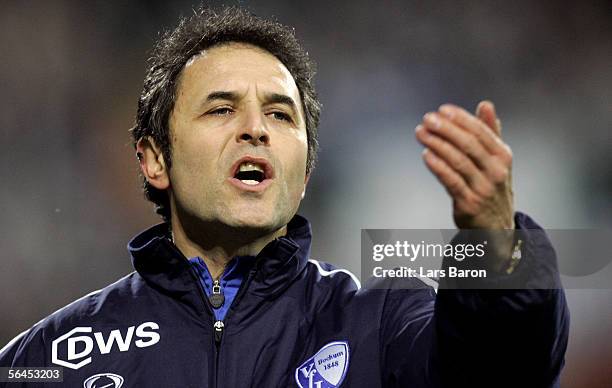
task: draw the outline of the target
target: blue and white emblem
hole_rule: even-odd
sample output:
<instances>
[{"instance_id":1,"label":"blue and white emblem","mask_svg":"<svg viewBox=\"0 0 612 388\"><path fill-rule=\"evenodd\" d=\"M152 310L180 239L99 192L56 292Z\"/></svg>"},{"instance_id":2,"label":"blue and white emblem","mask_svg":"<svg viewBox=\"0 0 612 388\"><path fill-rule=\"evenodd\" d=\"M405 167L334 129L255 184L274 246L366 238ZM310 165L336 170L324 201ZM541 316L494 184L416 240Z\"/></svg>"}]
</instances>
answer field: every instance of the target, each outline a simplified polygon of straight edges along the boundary
<instances>
[{"instance_id":1,"label":"blue and white emblem","mask_svg":"<svg viewBox=\"0 0 612 388\"><path fill-rule=\"evenodd\" d=\"M110 373L99 373L91 376L84 381L83 388L121 388L123 384L124 380L122 376L116 374Z\"/></svg>"},{"instance_id":2,"label":"blue and white emblem","mask_svg":"<svg viewBox=\"0 0 612 388\"><path fill-rule=\"evenodd\" d=\"M296 381L300 388L335 388L340 386L345 377L349 363L349 349L348 342L344 341L334 341L324 346L313 356L307 360L295 370L295 375Z\"/></svg>"}]
</instances>

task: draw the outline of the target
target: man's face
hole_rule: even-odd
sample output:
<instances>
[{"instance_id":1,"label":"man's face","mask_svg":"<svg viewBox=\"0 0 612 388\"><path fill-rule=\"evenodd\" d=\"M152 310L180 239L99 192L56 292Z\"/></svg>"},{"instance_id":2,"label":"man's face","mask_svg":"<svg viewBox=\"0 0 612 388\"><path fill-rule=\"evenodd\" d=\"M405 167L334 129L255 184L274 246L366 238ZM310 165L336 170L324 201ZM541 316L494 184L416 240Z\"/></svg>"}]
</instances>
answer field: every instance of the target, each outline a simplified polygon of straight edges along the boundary
<instances>
[{"instance_id":1,"label":"man's face","mask_svg":"<svg viewBox=\"0 0 612 388\"><path fill-rule=\"evenodd\" d=\"M169 172L171 195L174 207L180 212L201 221L226 224L231 227L255 229L265 232L273 232L284 226L297 211L306 183L307 136L299 92L292 75L281 62L268 52L250 45L232 43L207 49L187 63L180 77L175 105L169 121L172 152L172 166ZM178 215L176 209L171 217Z\"/></svg>"}]
</instances>

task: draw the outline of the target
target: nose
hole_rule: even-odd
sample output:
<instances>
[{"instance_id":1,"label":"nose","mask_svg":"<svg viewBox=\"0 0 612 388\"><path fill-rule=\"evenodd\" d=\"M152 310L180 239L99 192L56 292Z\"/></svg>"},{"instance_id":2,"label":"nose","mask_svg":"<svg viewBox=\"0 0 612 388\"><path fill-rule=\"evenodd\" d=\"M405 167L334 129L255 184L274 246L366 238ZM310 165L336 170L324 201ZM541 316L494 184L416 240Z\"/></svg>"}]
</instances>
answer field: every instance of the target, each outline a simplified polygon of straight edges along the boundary
<instances>
[{"instance_id":1,"label":"nose","mask_svg":"<svg viewBox=\"0 0 612 388\"><path fill-rule=\"evenodd\" d=\"M255 146L262 145L270 145L270 137L268 129L263 118L263 114L253 112L248 115L240 127L237 133L236 140L238 142L248 142Z\"/></svg>"}]
</instances>

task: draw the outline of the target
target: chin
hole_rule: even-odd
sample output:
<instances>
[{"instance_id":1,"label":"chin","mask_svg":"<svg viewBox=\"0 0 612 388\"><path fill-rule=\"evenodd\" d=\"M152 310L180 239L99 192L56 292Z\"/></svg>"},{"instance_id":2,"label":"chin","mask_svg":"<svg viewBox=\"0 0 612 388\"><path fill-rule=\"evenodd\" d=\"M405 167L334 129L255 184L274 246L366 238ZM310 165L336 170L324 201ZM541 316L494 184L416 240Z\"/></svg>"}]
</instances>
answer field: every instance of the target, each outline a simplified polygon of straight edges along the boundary
<instances>
[{"instance_id":1,"label":"chin","mask_svg":"<svg viewBox=\"0 0 612 388\"><path fill-rule=\"evenodd\" d=\"M252 230L258 230L267 233L275 231L284 226L287 222L283 222L285 217L281 217L277 214L275 214L271 211L264 211L257 209L249 209L251 210L237 212L226 223L227 225L241 229Z\"/></svg>"}]
</instances>

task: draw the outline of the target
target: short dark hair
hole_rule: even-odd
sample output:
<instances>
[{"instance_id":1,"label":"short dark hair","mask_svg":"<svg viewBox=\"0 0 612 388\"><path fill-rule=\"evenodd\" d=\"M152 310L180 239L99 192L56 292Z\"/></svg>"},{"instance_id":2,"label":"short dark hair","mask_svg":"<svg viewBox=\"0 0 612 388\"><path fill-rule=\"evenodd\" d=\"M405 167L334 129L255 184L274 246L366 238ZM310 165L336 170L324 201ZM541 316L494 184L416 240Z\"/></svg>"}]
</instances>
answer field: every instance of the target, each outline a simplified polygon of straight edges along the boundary
<instances>
[{"instance_id":1,"label":"short dark hair","mask_svg":"<svg viewBox=\"0 0 612 388\"><path fill-rule=\"evenodd\" d=\"M240 7L233 6L217 10L200 6L190 17L183 17L176 28L163 34L155 46L150 58L142 92L139 99L135 125L130 129L134 147L142 137L151 137L159 147L166 162L167 169L171 167L171 148L169 132L169 117L174 107L180 75L186 63L196 55L208 48L234 42L251 44L269 52L282 62L292 75L298 88L305 117L308 147L306 172L310 173L315 166L318 146L318 127L321 107L314 86L315 65L294 35L294 30L274 20L263 19ZM146 198L156 204L156 212L166 221L170 221L170 206L168 193L164 190L159 190L150 185L143 176L143 190Z\"/></svg>"}]
</instances>

